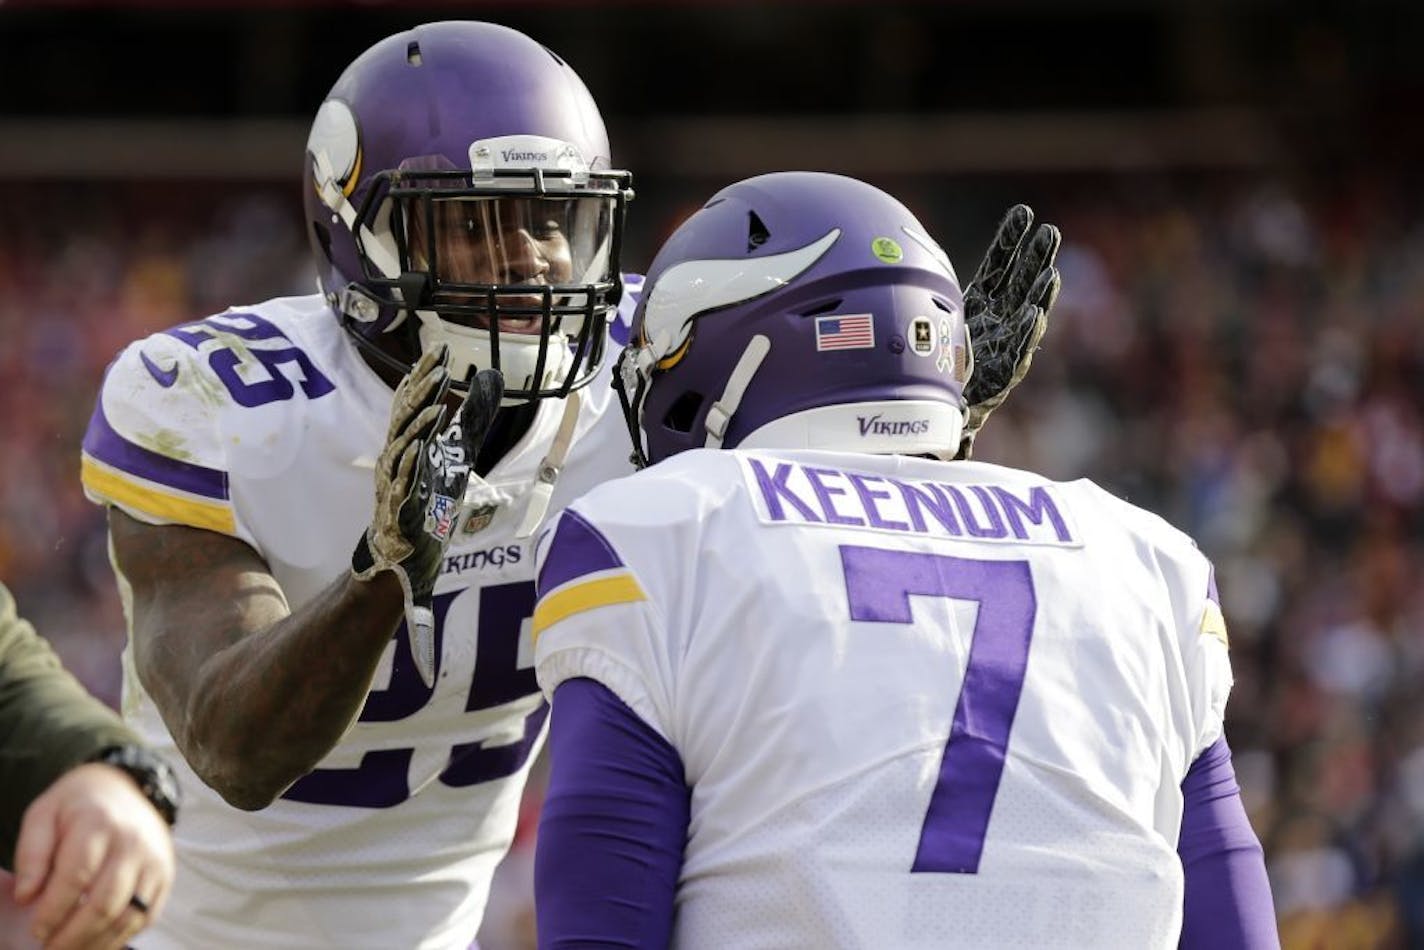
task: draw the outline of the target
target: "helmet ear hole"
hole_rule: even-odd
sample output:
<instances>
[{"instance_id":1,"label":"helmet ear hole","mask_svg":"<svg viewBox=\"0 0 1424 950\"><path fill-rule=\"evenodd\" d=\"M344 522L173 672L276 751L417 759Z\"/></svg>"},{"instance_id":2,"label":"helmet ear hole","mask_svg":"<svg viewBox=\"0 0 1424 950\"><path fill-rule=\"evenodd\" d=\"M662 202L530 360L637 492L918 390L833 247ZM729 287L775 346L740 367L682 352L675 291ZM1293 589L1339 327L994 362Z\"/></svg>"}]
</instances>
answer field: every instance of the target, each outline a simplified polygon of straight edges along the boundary
<instances>
[{"instance_id":1,"label":"helmet ear hole","mask_svg":"<svg viewBox=\"0 0 1424 950\"><path fill-rule=\"evenodd\" d=\"M697 417L703 401L702 394L688 391L682 394L673 404L665 414L662 422L663 426L678 433L685 434L690 432Z\"/></svg>"},{"instance_id":2,"label":"helmet ear hole","mask_svg":"<svg viewBox=\"0 0 1424 950\"><path fill-rule=\"evenodd\" d=\"M840 307L842 302L841 298L835 298L814 305L805 310L801 311L800 316L804 318L830 313Z\"/></svg>"}]
</instances>

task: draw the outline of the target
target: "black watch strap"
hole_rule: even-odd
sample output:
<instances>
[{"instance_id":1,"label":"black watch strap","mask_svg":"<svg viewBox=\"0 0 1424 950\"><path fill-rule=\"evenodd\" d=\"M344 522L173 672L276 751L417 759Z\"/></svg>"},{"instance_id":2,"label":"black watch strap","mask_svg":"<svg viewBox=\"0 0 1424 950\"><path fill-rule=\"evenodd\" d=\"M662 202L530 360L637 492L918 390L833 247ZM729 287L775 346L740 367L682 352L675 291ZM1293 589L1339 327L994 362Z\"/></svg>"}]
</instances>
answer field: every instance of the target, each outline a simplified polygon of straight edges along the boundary
<instances>
[{"instance_id":1,"label":"black watch strap","mask_svg":"<svg viewBox=\"0 0 1424 950\"><path fill-rule=\"evenodd\" d=\"M133 779L141 792L170 826L174 824L181 801L181 792L174 770L160 757L143 746L129 744L105 747L87 761L109 765L123 771Z\"/></svg>"}]
</instances>

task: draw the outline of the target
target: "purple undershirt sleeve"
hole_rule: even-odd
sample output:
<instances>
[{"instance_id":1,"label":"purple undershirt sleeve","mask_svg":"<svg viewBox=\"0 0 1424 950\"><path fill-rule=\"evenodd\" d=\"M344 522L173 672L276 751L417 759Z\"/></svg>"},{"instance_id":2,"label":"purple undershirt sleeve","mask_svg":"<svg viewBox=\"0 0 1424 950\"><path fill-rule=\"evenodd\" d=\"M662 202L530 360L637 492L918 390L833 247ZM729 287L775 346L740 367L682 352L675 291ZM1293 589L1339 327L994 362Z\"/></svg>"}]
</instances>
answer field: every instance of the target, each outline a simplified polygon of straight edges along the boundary
<instances>
[{"instance_id":1,"label":"purple undershirt sleeve","mask_svg":"<svg viewBox=\"0 0 1424 950\"><path fill-rule=\"evenodd\" d=\"M1178 850L1186 878L1181 950L1263 950L1280 946L1274 907L1261 846L1246 815L1233 767L1230 749L1223 737L1206 750L1195 760L1182 784L1184 811Z\"/></svg>"},{"instance_id":2,"label":"purple undershirt sleeve","mask_svg":"<svg viewBox=\"0 0 1424 950\"><path fill-rule=\"evenodd\" d=\"M682 762L673 747L600 682L581 678L564 681L555 691L549 738L550 780L541 815L536 849L535 888L539 948L667 948L671 935L676 891L687 833L690 802Z\"/></svg>"}]
</instances>

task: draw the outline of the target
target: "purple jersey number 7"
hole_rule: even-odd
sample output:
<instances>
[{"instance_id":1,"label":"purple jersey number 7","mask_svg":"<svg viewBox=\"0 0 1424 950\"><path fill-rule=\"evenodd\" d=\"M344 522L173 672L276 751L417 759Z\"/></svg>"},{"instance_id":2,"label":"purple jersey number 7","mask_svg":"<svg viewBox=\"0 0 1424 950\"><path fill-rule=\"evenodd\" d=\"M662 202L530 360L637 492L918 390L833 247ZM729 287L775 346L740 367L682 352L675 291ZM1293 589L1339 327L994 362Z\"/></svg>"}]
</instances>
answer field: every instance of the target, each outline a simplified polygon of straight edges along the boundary
<instances>
[{"instance_id":1,"label":"purple jersey number 7","mask_svg":"<svg viewBox=\"0 0 1424 950\"><path fill-rule=\"evenodd\" d=\"M845 545L840 550L852 620L912 624L911 594L975 601L979 604L970 650L949 736L921 832L912 872L977 873L995 798L1004 767L1008 741L1025 678L1037 604L1027 561L994 561Z\"/></svg>"}]
</instances>

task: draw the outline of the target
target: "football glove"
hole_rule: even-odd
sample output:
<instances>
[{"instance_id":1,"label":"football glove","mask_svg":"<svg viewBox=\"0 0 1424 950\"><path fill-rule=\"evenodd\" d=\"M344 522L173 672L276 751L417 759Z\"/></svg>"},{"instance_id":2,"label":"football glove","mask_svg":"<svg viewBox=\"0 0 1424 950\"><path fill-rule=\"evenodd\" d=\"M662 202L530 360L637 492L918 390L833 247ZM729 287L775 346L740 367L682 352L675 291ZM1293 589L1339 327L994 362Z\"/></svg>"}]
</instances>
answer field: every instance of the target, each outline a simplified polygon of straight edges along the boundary
<instances>
[{"instance_id":1,"label":"football glove","mask_svg":"<svg viewBox=\"0 0 1424 950\"><path fill-rule=\"evenodd\" d=\"M1026 205L1018 204L1009 209L999 225L994 240L964 292L965 319L972 349L973 369L965 389L967 412L957 459L969 459L974 440L987 419L1029 371L1036 348L1047 327L1047 318L1060 289L1060 276L1054 264L1061 241L1060 231L1052 224L1041 224L1025 243L1033 223L1033 211Z\"/></svg>"},{"instance_id":2,"label":"football glove","mask_svg":"<svg viewBox=\"0 0 1424 950\"><path fill-rule=\"evenodd\" d=\"M503 396L503 378L496 370L481 370L474 378L453 422L443 426L447 408L444 403L450 384L448 349L444 345L424 353L395 391L386 443L376 463L376 500L374 517L353 552L352 571L362 581L388 569L396 574L403 589L405 618L415 665L428 686L433 683L435 664L433 591L444 556L460 514L477 455Z\"/></svg>"}]
</instances>

